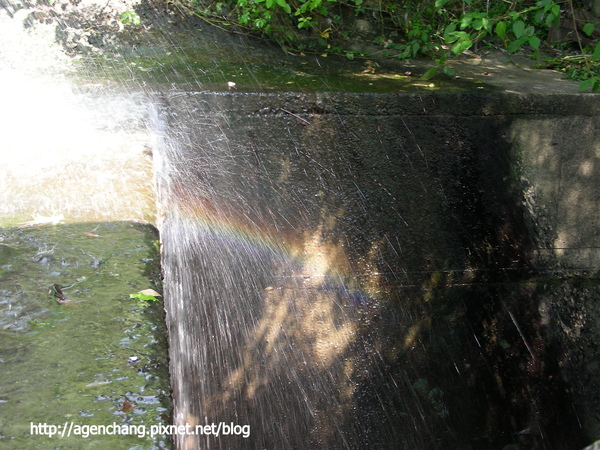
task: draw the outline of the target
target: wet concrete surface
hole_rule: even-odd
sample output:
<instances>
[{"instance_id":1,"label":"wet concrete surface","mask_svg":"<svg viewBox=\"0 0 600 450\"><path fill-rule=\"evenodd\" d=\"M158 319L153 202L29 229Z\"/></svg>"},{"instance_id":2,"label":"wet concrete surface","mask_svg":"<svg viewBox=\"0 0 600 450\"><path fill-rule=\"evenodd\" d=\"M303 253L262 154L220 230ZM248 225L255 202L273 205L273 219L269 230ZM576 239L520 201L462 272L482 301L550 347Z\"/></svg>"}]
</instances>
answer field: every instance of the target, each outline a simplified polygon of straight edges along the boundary
<instances>
[{"instance_id":1,"label":"wet concrete surface","mask_svg":"<svg viewBox=\"0 0 600 450\"><path fill-rule=\"evenodd\" d=\"M592 392L593 345L582 352L582 342L592 343L597 329L592 300L572 317L571 296L597 297L595 259L580 267L550 244L560 219L545 195L544 177L553 178L534 155L549 152L566 155L561 146L523 145L524 131L544 133L539 124L553 124L552 133L563 135L580 126L586 137L580 142L593 152L595 137L588 132L598 107L594 97L580 94L450 93L427 94L225 93L166 91L159 101L167 125L163 142L157 147L163 257L166 284L166 305L172 343L176 423L202 423L203 414L249 424L259 445L319 446L432 448L444 445L460 448L581 448L597 437ZM594 209L581 208L580 214L592 214L584 227L569 227L571 235L595 235ZM202 440L215 446L244 447L244 439ZM201 445L193 437L179 437L182 449ZM562 120L565 102L574 105L571 120ZM578 180L563 177L559 196Z\"/></svg>"}]
</instances>

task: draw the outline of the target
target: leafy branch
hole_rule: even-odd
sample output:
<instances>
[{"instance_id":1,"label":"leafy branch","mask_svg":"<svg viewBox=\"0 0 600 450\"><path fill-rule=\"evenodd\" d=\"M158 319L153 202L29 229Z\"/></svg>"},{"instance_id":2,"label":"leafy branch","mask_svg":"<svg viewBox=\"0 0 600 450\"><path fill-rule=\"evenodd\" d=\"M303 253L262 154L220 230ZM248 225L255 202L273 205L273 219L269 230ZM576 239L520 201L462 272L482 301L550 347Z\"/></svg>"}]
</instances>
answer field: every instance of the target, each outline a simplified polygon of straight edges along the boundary
<instances>
[{"instance_id":1,"label":"leafy branch","mask_svg":"<svg viewBox=\"0 0 600 450\"><path fill-rule=\"evenodd\" d=\"M437 63L422 78L429 79L441 73L451 76L455 75L446 63L451 58L469 51L476 51L482 46L498 47L511 54L528 48L533 59L539 59L541 50L549 47L548 36L551 29L559 29L568 14L572 18L578 53L582 57L578 61L557 58L566 62L561 67L558 61L552 61L553 66L562 69L568 77L581 80L580 89L600 90L600 42L592 48L589 43L596 32L595 23L582 23L576 20L574 0L505 0L499 3L480 0L379 0L375 2L360 0L219 0L168 0L173 4L219 27L269 37L286 49L298 52L324 52L341 54L351 59L357 56L373 57L374 55L357 51L348 46L353 40L353 24L359 19L375 20L379 37L372 37L374 44L381 45L380 55L402 59L428 57ZM581 34L586 36L586 45ZM390 35L399 36L391 40Z\"/></svg>"}]
</instances>

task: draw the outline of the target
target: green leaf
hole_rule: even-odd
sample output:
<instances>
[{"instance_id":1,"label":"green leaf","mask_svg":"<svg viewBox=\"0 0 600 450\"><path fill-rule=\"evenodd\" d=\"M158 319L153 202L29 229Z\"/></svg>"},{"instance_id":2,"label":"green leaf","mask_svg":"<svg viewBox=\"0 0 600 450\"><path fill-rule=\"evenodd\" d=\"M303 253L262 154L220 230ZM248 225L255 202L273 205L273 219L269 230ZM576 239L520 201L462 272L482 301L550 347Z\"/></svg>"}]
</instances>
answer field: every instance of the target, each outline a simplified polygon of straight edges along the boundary
<instances>
[{"instance_id":1,"label":"green leaf","mask_svg":"<svg viewBox=\"0 0 600 450\"><path fill-rule=\"evenodd\" d=\"M583 91L587 89L594 84L594 83L598 81L593 79L595 78L589 78L589 79L582 81L579 86L579 91Z\"/></svg>"},{"instance_id":2,"label":"green leaf","mask_svg":"<svg viewBox=\"0 0 600 450\"><path fill-rule=\"evenodd\" d=\"M277 5L281 7L287 14L290 14L291 12L291 7L287 4L285 0L275 0Z\"/></svg>"},{"instance_id":3,"label":"green leaf","mask_svg":"<svg viewBox=\"0 0 600 450\"><path fill-rule=\"evenodd\" d=\"M135 26L139 26L141 24L141 20L139 15L136 12L132 11L126 11L120 15L120 19L123 24L131 23L131 24Z\"/></svg>"},{"instance_id":4,"label":"green leaf","mask_svg":"<svg viewBox=\"0 0 600 450\"><path fill-rule=\"evenodd\" d=\"M506 38L506 22L501 21L496 24L495 31L496 34L500 39L505 40Z\"/></svg>"},{"instance_id":5,"label":"green leaf","mask_svg":"<svg viewBox=\"0 0 600 450\"><path fill-rule=\"evenodd\" d=\"M513 23L513 32L517 38L519 38L524 35L523 34L525 29L525 25L523 21L519 20Z\"/></svg>"},{"instance_id":6,"label":"green leaf","mask_svg":"<svg viewBox=\"0 0 600 450\"><path fill-rule=\"evenodd\" d=\"M593 54L592 56L593 60L600 60L600 42L598 43L597 43L593 52Z\"/></svg>"},{"instance_id":7,"label":"green leaf","mask_svg":"<svg viewBox=\"0 0 600 450\"><path fill-rule=\"evenodd\" d=\"M469 14L464 14L461 20L460 28L463 29L467 28L471 23L473 19L473 17Z\"/></svg>"},{"instance_id":8,"label":"green leaf","mask_svg":"<svg viewBox=\"0 0 600 450\"><path fill-rule=\"evenodd\" d=\"M491 24L488 18L486 17L485 17L481 19L483 28L488 32L491 33L492 29Z\"/></svg>"},{"instance_id":9,"label":"green leaf","mask_svg":"<svg viewBox=\"0 0 600 450\"><path fill-rule=\"evenodd\" d=\"M250 19L249 16L249 12L246 12L240 16L238 20L239 23L243 25L249 24L248 23Z\"/></svg>"},{"instance_id":10,"label":"green leaf","mask_svg":"<svg viewBox=\"0 0 600 450\"><path fill-rule=\"evenodd\" d=\"M541 43L540 39L535 36L533 36L529 38L528 42L530 46L537 50L539 47Z\"/></svg>"},{"instance_id":11,"label":"green leaf","mask_svg":"<svg viewBox=\"0 0 600 450\"><path fill-rule=\"evenodd\" d=\"M467 40L462 40L454 44L452 48L451 49L452 52L457 55L470 48L473 44L473 42L469 39L465 39Z\"/></svg>"},{"instance_id":12,"label":"green leaf","mask_svg":"<svg viewBox=\"0 0 600 450\"><path fill-rule=\"evenodd\" d=\"M590 36L593 34L594 30L594 25L590 23L588 23L583 27L582 31L588 36Z\"/></svg>"},{"instance_id":13,"label":"green leaf","mask_svg":"<svg viewBox=\"0 0 600 450\"><path fill-rule=\"evenodd\" d=\"M412 53L415 57L416 56L420 48L420 44L418 42L414 42L412 45L411 50L412 48Z\"/></svg>"},{"instance_id":14,"label":"green leaf","mask_svg":"<svg viewBox=\"0 0 600 450\"><path fill-rule=\"evenodd\" d=\"M353 52L346 52L345 55L348 60L353 60L355 56Z\"/></svg>"},{"instance_id":15,"label":"green leaf","mask_svg":"<svg viewBox=\"0 0 600 450\"><path fill-rule=\"evenodd\" d=\"M435 3L435 7L436 9L440 9L444 7L449 0L436 0Z\"/></svg>"},{"instance_id":16,"label":"green leaf","mask_svg":"<svg viewBox=\"0 0 600 450\"><path fill-rule=\"evenodd\" d=\"M421 77L421 79L425 80L429 80L435 76L437 74L438 70L438 66L436 66L429 68Z\"/></svg>"},{"instance_id":17,"label":"green leaf","mask_svg":"<svg viewBox=\"0 0 600 450\"><path fill-rule=\"evenodd\" d=\"M529 37L534 35L535 31L535 27L531 26L530 26L526 28L523 33L525 36L529 36Z\"/></svg>"},{"instance_id":18,"label":"green leaf","mask_svg":"<svg viewBox=\"0 0 600 450\"><path fill-rule=\"evenodd\" d=\"M554 27L558 28L560 25L560 6L555 4L550 8L548 7L545 8L546 11L550 11L547 16L545 22L547 26L553 25Z\"/></svg>"},{"instance_id":19,"label":"green leaf","mask_svg":"<svg viewBox=\"0 0 600 450\"><path fill-rule=\"evenodd\" d=\"M137 294L130 294L130 298L134 298L138 300L145 301L149 301L157 302L161 301L157 298L151 295L148 295L140 293L135 293Z\"/></svg>"},{"instance_id":20,"label":"green leaf","mask_svg":"<svg viewBox=\"0 0 600 450\"><path fill-rule=\"evenodd\" d=\"M456 39L455 35L456 25L455 23L451 23L445 28L444 33L444 40L446 43L450 43L455 41Z\"/></svg>"},{"instance_id":21,"label":"green leaf","mask_svg":"<svg viewBox=\"0 0 600 450\"><path fill-rule=\"evenodd\" d=\"M455 75L455 71L449 67L445 66L443 68L444 75L445 74L450 77L454 77Z\"/></svg>"},{"instance_id":22,"label":"green leaf","mask_svg":"<svg viewBox=\"0 0 600 450\"><path fill-rule=\"evenodd\" d=\"M134 298L142 302L146 302L150 301L154 302L158 302L161 300L157 297L161 297L161 295L157 292L152 289L145 289L134 294L130 294L130 298Z\"/></svg>"},{"instance_id":23,"label":"green leaf","mask_svg":"<svg viewBox=\"0 0 600 450\"><path fill-rule=\"evenodd\" d=\"M308 16L310 17L305 17L299 18L297 27L300 29L310 27L312 24L312 17Z\"/></svg>"},{"instance_id":24,"label":"green leaf","mask_svg":"<svg viewBox=\"0 0 600 450\"><path fill-rule=\"evenodd\" d=\"M518 39L517 40L510 43L507 49L509 53L513 53L519 51L527 39L527 37L522 37Z\"/></svg>"}]
</instances>

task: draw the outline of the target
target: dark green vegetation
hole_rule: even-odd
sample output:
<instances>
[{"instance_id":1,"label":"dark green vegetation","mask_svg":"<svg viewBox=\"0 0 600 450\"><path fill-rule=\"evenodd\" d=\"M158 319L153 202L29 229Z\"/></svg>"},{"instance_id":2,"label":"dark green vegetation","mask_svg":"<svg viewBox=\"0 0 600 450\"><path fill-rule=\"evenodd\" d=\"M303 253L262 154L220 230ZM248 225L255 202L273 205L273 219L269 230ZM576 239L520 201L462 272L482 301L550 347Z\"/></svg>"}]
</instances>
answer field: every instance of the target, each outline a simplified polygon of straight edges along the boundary
<instances>
[{"instance_id":1,"label":"dark green vegetation","mask_svg":"<svg viewBox=\"0 0 600 450\"><path fill-rule=\"evenodd\" d=\"M265 37L276 41L289 52L343 54L350 59L361 57L381 57L407 59L426 56L437 63L423 75L427 79L442 73L453 77L453 71L445 65L448 59L467 52L497 49L511 53L523 51L540 60L540 67L549 66L563 70L568 78L580 80L582 90L590 88L594 91L600 90L600 45L597 41L600 25L600 2L585 0L522 0L495 2L479 0L379 0L170 0L180 11L197 16L214 25L224 28Z\"/></svg>"}]
</instances>

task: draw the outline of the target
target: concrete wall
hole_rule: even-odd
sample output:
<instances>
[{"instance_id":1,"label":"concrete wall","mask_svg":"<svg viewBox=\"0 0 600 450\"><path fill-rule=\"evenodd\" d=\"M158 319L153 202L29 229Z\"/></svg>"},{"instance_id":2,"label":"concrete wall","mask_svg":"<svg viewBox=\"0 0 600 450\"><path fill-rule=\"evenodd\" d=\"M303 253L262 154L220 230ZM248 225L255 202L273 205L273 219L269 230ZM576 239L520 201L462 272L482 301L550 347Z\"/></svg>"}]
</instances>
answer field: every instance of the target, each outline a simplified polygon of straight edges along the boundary
<instances>
[{"instance_id":1,"label":"concrete wall","mask_svg":"<svg viewBox=\"0 0 600 450\"><path fill-rule=\"evenodd\" d=\"M515 119L511 126L511 140L521 158L522 175L528 186L527 190L532 215L545 225L538 228L539 243L536 249L539 256L538 264L575 270L596 271L600 268L600 212L599 191L600 137L598 133L598 117L586 115L528 117Z\"/></svg>"},{"instance_id":2,"label":"concrete wall","mask_svg":"<svg viewBox=\"0 0 600 450\"><path fill-rule=\"evenodd\" d=\"M180 92L163 96L161 110L168 123L166 138L157 153L166 288L165 296L172 339L172 372L183 376L173 383L177 421L198 421L206 412L249 420L264 446L387 446L404 442L406 448L462 447L499 448L516 442L525 449L550 444L558 448L580 448L600 436L597 417L600 394L596 374L599 291L593 273L598 268L596 191L598 102L588 95L524 95L489 92L421 94L283 94ZM210 339L223 340L219 352L204 342L203 330L215 330ZM179 242L185 241L205 256L185 254ZM224 323L235 334L219 338ZM267 404L255 417L246 413ZM179 282L186 278L193 283L188 289Z\"/></svg>"}]
</instances>

